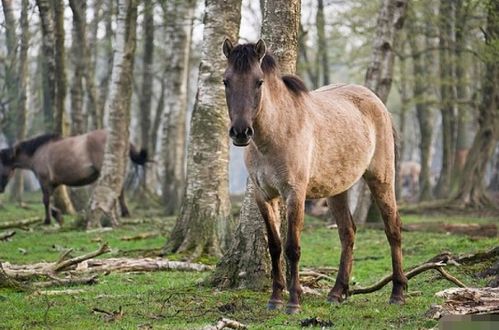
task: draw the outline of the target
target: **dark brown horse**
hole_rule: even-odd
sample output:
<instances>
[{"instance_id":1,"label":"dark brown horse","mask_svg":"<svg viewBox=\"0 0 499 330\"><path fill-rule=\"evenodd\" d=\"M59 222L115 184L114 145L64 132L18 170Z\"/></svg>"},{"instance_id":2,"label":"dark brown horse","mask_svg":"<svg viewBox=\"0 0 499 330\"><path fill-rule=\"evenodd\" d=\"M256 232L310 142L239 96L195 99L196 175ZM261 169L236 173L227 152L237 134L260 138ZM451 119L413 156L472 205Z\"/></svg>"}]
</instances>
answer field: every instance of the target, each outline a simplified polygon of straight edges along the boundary
<instances>
[{"instance_id":1,"label":"dark brown horse","mask_svg":"<svg viewBox=\"0 0 499 330\"><path fill-rule=\"evenodd\" d=\"M30 170L34 172L40 183L43 194L43 201L45 208L45 224L50 224L51 217L50 198L53 192L59 185L76 186L83 186L93 183L98 179L102 165L107 134L106 130L96 130L85 134L63 138L55 134L47 134L17 143L14 147L0 150L0 193L4 191L9 180L17 168ZM133 144L130 144L130 157L133 162L139 165L144 165L147 161L147 150L137 151ZM127 216L129 212L124 199L124 194L122 190L119 199L122 215ZM54 209L54 217L61 224L62 218L59 210Z\"/></svg>"},{"instance_id":2,"label":"dark brown horse","mask_svg":"<svg viewBox=\"0 0 499 330\"><path fill-rule=\"evenodd\" d=\"M401 224L397 209L394 187L395 169L395 142L390 114L376 95L365 87L345 84L328 86L309 92L299 78L287 75L281 76L275 58L266 52L264 41L253 44L234 45L227 39L222 46L228 62L224 77L227 104L231 121L229 134L235 146L246 146L245 161L251 178L256 187L255 198L267 228L269 249L272 261L273 291L267 307L274 309L282 306L282 293L285 283L279 260L282 250L279 232L279 221L275 211L277 198L281 197L286 205L288 227L285 253L289 262L291 279L288 288L289 292L288 313L297 313L300 309L300 298L302 290L299 280L298 267L300 256L300 237L303 226L305 199L327 197L329 206L335 216L342 246L340 265L335 284L327 296L329 301L340 302L348 295L354 239L356 229L347 202L347 190L362 177L366 180L379 207L385 223L385 230L391 249L393 272L393 286L390 303L404 303L403 291L407 281L402 269Z\"/></svg>"}]
</instances>

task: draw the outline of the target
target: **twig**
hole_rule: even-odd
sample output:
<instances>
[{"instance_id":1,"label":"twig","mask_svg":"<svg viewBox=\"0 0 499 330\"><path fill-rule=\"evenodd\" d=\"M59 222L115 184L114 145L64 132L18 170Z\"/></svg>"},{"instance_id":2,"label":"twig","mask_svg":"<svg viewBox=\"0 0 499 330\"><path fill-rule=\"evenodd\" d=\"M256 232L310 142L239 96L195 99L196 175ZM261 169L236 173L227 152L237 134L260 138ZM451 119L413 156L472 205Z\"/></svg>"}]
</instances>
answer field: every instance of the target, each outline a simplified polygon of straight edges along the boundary
<instances>
[{"instance_id":1,"label":"twig","mask_svg":"<svg viewBox=\"0 0 499 330\"><path fill-rule=\"evenodd\" d=\"M452 282L458 286L462 288L468 287L465 284L455 277L450 274L441 267L437 268L437 269L443 277Z\"/></svg>"},{"instance_id":2,"label":"twig","mask_svg":"<svg viewBox=\"0 0 499 330\"><path fill-rule=\"evenodd\" d=\"M0 241L6 241L10 238L14 236L17 233L14 231L9 231L1 233L0 234Z\"/></svg>"},{"instance_id":3,"label":"twig","mask_svg":"<svg viewBox=\"0 0 499 330\"><path fill-rule=\"evenodd\" d=\"M70 266L81 263L81 262L95 257L101 255L110 251L109 247L107 243L102 244L99 249L95 251L85 255L80 256L70 259L62 261L59 262L54 265L52 269L53 272L57 272L62 270Z\"/></svg>"},{"instance_id":4,"label":"twig","mask_svg":"<svg viewBox=\"0 0 499 330\"><path fill-rule=\"evenodd\" d=\"M159 233L155 232L144 232L146 233L142 233L132 236L125 236L120 238L120 240L127 241L139 240L151 238L155 237L159 235Z\"/></svg>"},{"instance_id":5,"label":"twig","mask_svg":"<svg viewBox=\"0 0 499 330\"><path fill-rule=\"evenodd\" d=\"M42 219L39 217L35 217L31 218L25 219L18 221L4 222L0 223L0 230L15 228L21 228L37 223L42 222Z\"/></svg>"}]
</instances>

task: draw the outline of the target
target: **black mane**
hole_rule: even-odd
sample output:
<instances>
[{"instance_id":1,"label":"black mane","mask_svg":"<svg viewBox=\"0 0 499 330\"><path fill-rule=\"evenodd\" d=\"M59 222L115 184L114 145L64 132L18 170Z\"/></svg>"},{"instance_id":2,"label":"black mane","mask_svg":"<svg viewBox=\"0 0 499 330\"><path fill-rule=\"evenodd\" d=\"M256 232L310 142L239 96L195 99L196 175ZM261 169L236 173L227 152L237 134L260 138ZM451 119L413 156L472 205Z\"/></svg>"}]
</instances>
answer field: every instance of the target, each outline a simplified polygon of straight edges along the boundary
<instances>
[{"instance_id":1,"label":"black mane","mask_svg":"<svg viewBox=\"0 0 499 330\"><path fill-rule=\"evenodd\" d=\"M0 160L2 164L8 165L12 164L14 154L13 152L13 148L6 148L1 150L0 151Z\"/></svg>"},{"instance_id":2,"label":"black mane","mask_svg":"<svg viewBox=\"0 0 499 330\"><path fill-rule=\"evenodd\" d=\"M17 153L24 153L28 155L28 156L32 156L36 151L40 147L54 140L58 140L62 137L58 134L48 133L18 143L15 148Z\"/></svg>"},{"instance_id":3,"label":"black mane","mask_svg":"<svg viewBox=\"0 0 499 330\"><path fill-rule=\"evenodd\" d=\"M250 70L252 65L258 61L258 57L254 43L247 43L245 44L237 45L230 53L228 58L229 64L231 64L236 72L242 73ZM281 77L288 90L297 96L303 93L308 93L308 90L303 81L298 77L294 75L285 75ZM266 74L273 73L280 74L276 58L268 50L261 62L261 69Z\"/></svg>"}]
</instances>

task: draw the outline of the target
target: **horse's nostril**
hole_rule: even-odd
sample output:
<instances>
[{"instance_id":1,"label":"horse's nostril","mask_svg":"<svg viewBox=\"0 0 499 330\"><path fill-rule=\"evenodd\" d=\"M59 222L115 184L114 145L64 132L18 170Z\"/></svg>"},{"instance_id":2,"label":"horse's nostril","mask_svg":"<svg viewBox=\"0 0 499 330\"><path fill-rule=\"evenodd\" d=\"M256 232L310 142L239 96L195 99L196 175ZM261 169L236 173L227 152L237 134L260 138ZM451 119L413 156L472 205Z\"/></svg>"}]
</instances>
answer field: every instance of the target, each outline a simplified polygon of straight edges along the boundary
<instances>
[{"instance_id":1,"label":"horse's nostril","mask_svg":"<svg viewBox=\"0 0 499 330\"><path fill-rule=\"evenodd\" d=\"M245 133L246 136L251 138L253 136L254 132L252 128L251 127L247 127L249 128L246 128Z\"/></svg>"},{"instance_id":2,"label":"horse's nostril","mask_svg":"<svg viewBox=\"0 0 499 330\"><path fill-rule=\"evenodd\" d=\"M229 136L231 137L235 137L237 134L234 128L235 127L231 127L229 131Z\"/></svg>"}]
</instances>

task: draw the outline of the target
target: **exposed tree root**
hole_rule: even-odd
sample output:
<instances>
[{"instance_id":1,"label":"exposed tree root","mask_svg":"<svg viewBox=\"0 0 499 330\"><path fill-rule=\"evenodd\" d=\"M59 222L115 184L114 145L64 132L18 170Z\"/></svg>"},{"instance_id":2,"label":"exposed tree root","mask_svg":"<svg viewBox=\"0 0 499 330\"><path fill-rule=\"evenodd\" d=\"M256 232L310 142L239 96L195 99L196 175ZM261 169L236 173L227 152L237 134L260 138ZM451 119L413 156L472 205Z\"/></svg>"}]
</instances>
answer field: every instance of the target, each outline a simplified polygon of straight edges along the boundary
<instances>
[{"instance_id":1,"label":"exposed tree root","mask_svg":"<svg viewBox=\"0 0 499 330\"><path fill-rule=\"evenodd\" d=\"M15 228L23 228L37 223L41 223L42 222L42 218L38 217L32 217L34 218L29 218L17 221L3 222L0 223L0 230Z\"/></svg>"}]
</instances>

